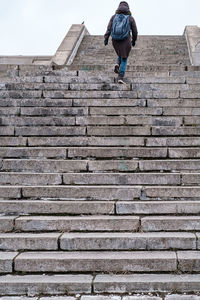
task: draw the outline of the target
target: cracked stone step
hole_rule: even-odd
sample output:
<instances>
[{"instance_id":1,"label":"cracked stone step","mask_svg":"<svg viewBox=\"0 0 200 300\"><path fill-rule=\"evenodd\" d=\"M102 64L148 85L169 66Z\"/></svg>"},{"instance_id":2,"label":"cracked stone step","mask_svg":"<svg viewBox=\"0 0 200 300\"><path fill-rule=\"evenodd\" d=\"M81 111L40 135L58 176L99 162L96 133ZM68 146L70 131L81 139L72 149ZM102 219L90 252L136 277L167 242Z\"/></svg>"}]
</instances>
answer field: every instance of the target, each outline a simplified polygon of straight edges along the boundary
<instances>
[{"instance_id":1,"label":"cracked stone step","mask_svg":"<svg viewBox=\"0 0 200 300\"><path fill-rule=\"evenodd\" d=\"M166 174L146 173L124 174L96 173L89 174L89 173L75 173L73 174L63 174L63 180L64 184L68 185L72 184L77 185L131 185L138 185L136 184L143 185L141 184L150 185L180 185L180 174L169 174L171 173ZM188 182L189 184L189 180L187 181L187 177L183 177L183 182Z\"/></svg>"},{"instance_id":2,"label":"cracked stone step","mask_svg":"<svg viewBox=\"0 0 200 300\"><path fill-rule=\"evenodd\" d=\"M60 235L60 233L29 233L0 233L0 250L12 251L29 250L58 250L58 239Z\"/></svg>"},{"instance_id":3,"label":"cracked stone step","mask_svg":"<svg viewBox=\"0 0 200 300\"><path fill-rule=\"evenodd\" d=\"M11 199L13 200L0 200L0 213L7 214L21 214L19 215L28 214L38 214L38 212L41 214L48 214L53 215L57 214L78 215L89 215L87 214L96 215L107 215L114 214L115 202L111 201L62 201L60 200L56 201L44 199L45 200L22 200L18 201ZM8 221L1 225L2 230L6 230L11 231L11 225ZM1 218L7 218L2 216Z\"/></svg>"},{"instance_id":4,"label":"cracked stone step","mask_svg":"<svg viewBox=\"0 0 200 300\"><path fill-rule=\"evenodd\" d=\"M149 216L147 217L143 217L141 220L141 230L146 232L149 231L173 231L177 230L182 231L199 231L200 225L200 217L198 216Z\"/></svg>"},{"instance_id":5,"label":"cracked stone step","mask_svg":"<svg viewBox=\"0 0 200 300\"><path fill-rule=\"evenodd\" d=\"M53 275L14 275L0 276L0 295L26 295L30 296L43 295L62 295L66 294L66 290L69 294L86 293L91 293L91 288L93 277L92 275L78 275L80 274L72 275L64 275L57 274Z\"/></svg>"},{"instance_id":6,"label":"cracked stone step","mask_svg":"<svg viewBox=\"0 0 200 300\"><path fill-rule=\"evenodd\" d=\"M95 231L137 231L139 227L139 217L131 216L106 216L100 215L98 216L67 216L69 217L63 216L28 216L20 217L15 220L15 229L21 231Z\"/></svg>"},{"instance_id":7,"label":"cracked stone step","mask_svg":"<svg viewBox=\"0 0 200 300\"><path fill-rule=\"evenodd\" d=\"M123 272L127 271L138 272L155 272L153 271L171 272L177 270L177 261L175 252L165 251L136 251L130 252L126 251L120 252L108 252L102 251L100 252L90 251L88 252L28 252L19 254L14 262L14 267L15 271L24 272L66 272L66 270L69 272Z\"/></svg>"},{"instance_id":8,"label":"cracked stone step","mask_svg":"<svg viewBox=\"0 0 200 300\"><path fill-rule=\"evenodd\" d=\"M183 274L179 275L173 274L148 274L118 275L104 275L97 275L94 280L94 292L97 293L110 293L108 294L117 293L122 294L126 293L141 292L168 292L170 293L175 290L179 293L183 294L184 292L189 293L199 292L200 284L200 274Z\"/></svg>"},{"instance_id":9,"label":"cracked stone step","mask_svg":"<svg viewBox=\"0 0 200 300\"><path fill-rule=\"evenodd\" d=\"M125 232L121 233L117 233L113 232L111 233L65 233L61 236L60 241L60 246L62 250L74 251L103 250L158 250L181 249L196 249L196 238L195 234L191 233L181 233L177 232L169 233L127 233Z\"/></svg>"},{"instance_id":10,"label":"cracked stone step","mask_svg":"<svg viewBox=\"0 0 200 300\"><path fill-rule=\"evenodd\" d=\"M0 274L3 273L11 273L13 270L13 260L18 254L18 252L4 252L0 251ZM0 277L1 279L1 275Z\"/></svg>"}]
</instances>

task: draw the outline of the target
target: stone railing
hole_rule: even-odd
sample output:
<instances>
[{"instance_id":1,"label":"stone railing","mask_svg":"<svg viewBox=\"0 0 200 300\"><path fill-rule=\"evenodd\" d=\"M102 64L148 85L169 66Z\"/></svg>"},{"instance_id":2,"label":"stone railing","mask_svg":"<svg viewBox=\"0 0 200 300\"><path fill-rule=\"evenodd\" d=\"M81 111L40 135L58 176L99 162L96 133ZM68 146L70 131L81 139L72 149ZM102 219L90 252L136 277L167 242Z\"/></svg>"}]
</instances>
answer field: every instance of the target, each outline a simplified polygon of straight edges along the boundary
<instances>
[{"instance_id":1,"label":"stone railing","mask_svg":"<svg viewBox=\"0 0 200 300\"><path fill-rule=\"evenodd\" d=\"M75 56L82 41L84 36L89 34L88 30L86 29L85 25L81 24L75 24L71 26L71 27L52 59L51 63L57 65L69 65L72 63Z\"/></svg>"},{"instance_id":2,"label":"stone railing","mask_svg":"<svg viewBox=\"0 0 200 300\"><path fill-rule=\"evenodd\" d=\"M200 27L196 26L186 26L184 33L185 36L187 41L190 58L191 64L194 66L200 66Z\"/></svg>"}]
</instances>

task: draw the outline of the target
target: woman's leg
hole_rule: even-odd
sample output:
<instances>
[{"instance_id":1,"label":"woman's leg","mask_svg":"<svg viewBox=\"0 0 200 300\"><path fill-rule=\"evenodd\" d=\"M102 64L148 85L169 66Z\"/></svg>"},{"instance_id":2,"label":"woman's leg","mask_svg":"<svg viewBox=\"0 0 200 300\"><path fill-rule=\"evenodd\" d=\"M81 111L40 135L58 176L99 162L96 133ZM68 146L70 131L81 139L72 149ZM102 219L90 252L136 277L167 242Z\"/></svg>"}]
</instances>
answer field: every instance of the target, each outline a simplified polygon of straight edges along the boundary
<instances>
[{"instance_id":1,"label":"woman's leg","mask_svg":"<svg viewBox=\"0 0 200 300\"><path fill-rule=\"evenodd\" d=\"M126 58L122 58L121 61L120 70L119 68L119 73L120 77L124 77L127 65L127 63L128 59Z\"/></svg>"},{"instance_id":2,"label":"woman's leg","mask_svg":"<svg viewBox=\"0 0 200 300\"><path fill-rule=\"evenodd\" d=\"M115 65L114 72L118 74L119 73L119 69L121 64L121 58L119 55L117 58L117 64Z\"/></svg>"}]
</instances>

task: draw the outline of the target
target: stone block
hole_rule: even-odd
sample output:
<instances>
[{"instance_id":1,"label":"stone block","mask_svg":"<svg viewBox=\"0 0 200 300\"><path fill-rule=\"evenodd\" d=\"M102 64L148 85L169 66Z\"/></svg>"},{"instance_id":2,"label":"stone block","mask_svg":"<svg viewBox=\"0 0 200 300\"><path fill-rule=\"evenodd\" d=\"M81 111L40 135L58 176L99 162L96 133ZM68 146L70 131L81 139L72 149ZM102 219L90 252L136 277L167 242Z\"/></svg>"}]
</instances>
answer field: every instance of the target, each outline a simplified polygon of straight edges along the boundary
<instances>
[{"instance_id":1,"label":"stone block","mask_svg":"<svg viewBox=\"0 0 200 300\"><path fill-rule=\"evenodd\" d=\"M85 148L78 147L80 148L69 148L68 151L68 156L69 158L76 157L80 157L85 158L89 157L108 158L114 158L118 157L122 158L151 158L153 157L158 158L162 157L163 158L167 157L167 149L161 148L137 148L123 147L119 148L97 147L99 148L91 147L93 148L87 147L88 148L84 147ZM199 154L200 156L200 152L199 150Z\"/></svg>"},{"instance_id":2,"label":"stone block","mask_svg":"<svg viewBox=\"0 0 200 300\"><path fill-rule=\"evenodd\" d=\"M145 188L146 196L152 198L152 197L159 198L166 198L164 199L173 198L196 198L200 197L200 187L147 187Z\"/></svg>"},{"instance_id":3,"label":"stone block","mask_svg":"<svg viewBox=\"0 0 200 300\"><path fill-rule=\"evenodd\" d=\"M19 115L20 111L20 109L16 107L1 107L0 110L0 115L3 116L15 115Z\"/></svg>"},{"instance_id":4,"label":"stone block","mask_svg":"<svg viewBox=\"0 0 200 300\"><path fill-rule=\"evenodd\" d=\"M2 252L1 250L0 255L0 273L11 273L13 268L13 262L14 258L19 254L16 252Z\"/></svg>"},{"instance_id":5,"label":"stone block","mask_svg":"<svg viewBox=\"0 0 200 300\"><path fill-rule=\"evenodd\" d=\"M138 174L140 173L130 174L123 174L97 173L91 173L93 174L86 173L88 174L82 173L84 174L64 174L63 177L64 184L68 185L72 184L77 185L143 185L141 184L150 185L176 185L180 185L180 175L178 174L158 174L154 173L148 174L150 173L144 174L146 173Z\"/></svg>"},{"instance_id":6,"label":"stone block","mask_svg":"<svg viewBox=\"0 0 200 300\"><path fill-rule=\"evenodd\" d=\"M141 219L141 227L142 231L192 231L199 231L200 225L199 220L200 222L200 217L196 216L155 216L150 217L145 217Z\"/></svg>"},{"instance_id":7,"label":"stone block","mask_svg":"<svg viewBox=\"0 0 200 300\"><path fill-rule=\"evenodd\" d=\"M31 90L25 91L20 91L12 90L14 91L9 90L11 91L0 91L0 99L12 98L15 99L32 98L41 98L42 94L42 91L29 91Z\"/></svg>"},{"instance_id":8,"label":"stone block","mask_svg":"<svg viewBox=\"0 0 200 300\"><path fill-rule=\"evenodd\" d=\"M175 289L178 293L190 292L194 293L199 291L200 282L200 278L199 274L194 274L190 275L186 274L177 275L173 274L135 274L131 275L97 275L94 280L94 293L118 293L120 294L138 292L170 292Z\"/></svg>"},{"instance_id":9,"label":"stone block","mask_svg":"<svg viewBox=\"0 0 200 300\"><path fill-rule=\"evenodd\" d=\"M100 84L96 83L83 84L79 83L70 83L70 90L73 91L131 91L131 85L129 84L123 85L108 83L104 83Z\"/></svg>"},{"instance_id":10,"label":"stone block","mask_svg":"<svg viewBox=\"0 0 200 300\"><path fill-rule=\"evenodd\" d=\"M166 91L163 90L159 91L153 91L153 98L163 99L167 99L165 98L171 99L169 98L174 99L179 98L179 90L169 91L171 90ZM185 98L187 98L186 96ZM183 92L184 94L184 91Z\"/></svg>"},{"instance_id":11,"label":"stone block","mask_svg":"<svg viewBox=\"0 0 200 300\"><path fill-rule=\"evenodd\" d=\"M181 117L159 117L143 116L142 118L138 116L126 116L125 120L127 125L144 125L163 126L178 126L182 125L183 121Z\"/></svg>"},{"instance_id":12,"label":"stone block","mask_svg":"<svg viewBox=\"0 0 200 300\"><path fill-rule=\"evenodd\" d=\"M41 233L37 234L29 233L8 233L4 234L0 233L0 250L18 251L21 250L57 250L58 248L58 239L60 235L59 233Z\"/></svg>"},{"instance_id":13,"label":"stone block","mask_svg":"<svg viewBox=\"0 0 200 300\"><path fill-rule=\"evenodd\" d=\"M132 200L135 198L139 198L141 193L141 187L139 186L135 187L131 186L132 187L126 186L128 187L120 186L100 186L102 187L94 186L87 187L77 186L47 186L49 187L41 186L35 187L22 187L22 191L23 197L30 198L38 198L36 199L45 198L61 198L71 200L79 199L80 200ZM0 192L2 188L1 187ZM6 192L6 187L5 190Z\"/></svg>"},{"instance_id":14,"label":"stone block","mask_svg":"<svg viewBox=\"0 0 200 300\"><path fill-rule=\"evenodd\" d=\"M172 137L154 138L148 138L147 136L147 146L153 147L151 146L158 147L167 147L165 146L174 147L174 146L183 147L200 146L200 138L198 137Z\"/></svg>"},{"instance_id":15,"label":"stone block","mask_svg":"<svg viewBox=\"0 0 200 300\"><path fill-rule=\"evenodd\" d=\"M83 125L81 126L90 125L124 125L125 121L125 118L122 116L114 117L116 116L109 116L111 117L103 116L94 116L92 117L76 117L76 125Z\"/></svg>"},{"instance_id":16,"label":"stone block","mask_svg":"<svg viewBox=\"0 0 200 300\"><path fill-rule=\"evenodd\" d=\"M64 126L61 127L57 126L41 126L43 127L37 126L38 127L30 126L26 127L16 127L15 130L15 135L18 136L82 136L86 134L86 127L74 126L68 126L70 127ZM1 131L0 133L1 135Z\"/></svg>"},{"instance_id":17,"label":"stone block","mask_svg":"<svg viewBox=\"0 0 200 300\"><path fill-rule=\"evenodd\" d=\"M113 136L109 137L88 137L87 140L87 145L90 146L97 146L101 147L106 146L144 146L144 138L142 137L126 137Z\"/></svg>"},{"instance_id":18,"label":"stone block","mask_svg":"<svg viewBox=\"0 0 200 300\"><path fill-rule=\"evenodd\" d=\"M117 232L110 233L64 233L61 237L60 242L60 246L62 250L72 251L109 250L160 250L183 249L196 249L196 239L195 234L191 233L166 233L168 232L160 233L143 233L139 232L135 233L129 233L125 232L121 233Z\"/></svg>"},{"instance_id":19,"label":"stone block","mask_svg":"<svg viewBox=\"0 0 200 300\"><path fill-rule=\"evenodd\" d=\"M186 116L185 115L184 120L185 125L200 125L200 120L199 116Z\"/></svg>"},{"instance_id":20,"label":"stone block","mask_svg":"<svg viewBox=\"0 0 200 300\"><path fill-rule=\"evenodd\" d=\"M199 300L200 298L198 295L194 295L190 294L191 295L186 294L188 295L173 294L171 295L166 295L165 300Z\"/></svg>"},{"instance_id":21,"label":"stone block","mask_svg":"<svg viewBox=\"0 0 200 300\"><path fill-rule=\"evenodd\" d=\"M146 115L144 116L152 115L150 116L157 115L161 115L162 113L162 108L158 108L140 107L91 107L90 110L90 114L93 115Z\"/></svg>"},{"instance_id":22,"label":"stone block","mask_svg":"<svg viewBox=\"0 0 200 300\"><path fill-rule=\"evenodd\" d=\"M77 136L73 137L62 137L62 139L59 137L29 137L28 140L28 145L31 146L47 147L47 146L51 147L52 145L55 149L56 147L75 146L86 146L88 143L88 138L86 137L82 137Z\"/></svg>"},{"instance_id":23,"label":"stone block","mask_svg":"<svg viewBox=\"0 0 200 300\"><path fill-rule=\"evenodd\" d=\"M8 232L13 230L14 228L14 221L17 216L0 216L0 232ZM0 207L0 212L3 212L3 209L2 211Z\"/></svg>"},{"instance_id":24,"label":"stone block","mask_svg":"<svg viewBox=\"0 0 200 300\"><path fill-rule=\"evenodd\" d=\"M35 128L39 127L40 129L42 128L38 126L62 126L75 125L75 117L61 117L63 116L57 117L28 117L22 116L24 117L2 117L0 123L5 126L14 125L15 127L28 126L30 130L32 126L36 126Z\"/></svg>"},{"instance_id":25,"label":"stone block","mask_svg":"<svg viewBox=\"0 0 200 300\"><path fill-rule=\"evenodd\" d=\"M17 160L13 159L9 159L7 160L3 160L2 164L1 171L5 171L6 170L10 172L28 172L45 173L43 172L52 173L60 173L82 171L86 171L87 169L87 161L81 160L50 160L34 159L36 160L30 159L19 159ZM34 176L36 175L35 173Z\"/></svg>"},{"instance_id":26,"label":"stone block","mask_svg":"<svg viewBox=\"0 0 200 300\"><path fill-rule=\"evenodd\" d=\"M163 107L163 110L166 112L173 112L172 108L174 107L177 112L177 107L178 109L179 107L180 111L186 111L186 107L190 109L193 107L199 107L199 103L198 99L148 99L147 102L147 106L150 107ZM172 113L173 115L175 114L173 113Z\"/></svg>"},{"instance_id":27,"label":"stone block","mask_svg":"<svg viewBox=\"0 0 200 300\"><path fill-rule=\"evenodd\" d=\"M188 170L200 170L200 161L196 160L145 160L143 161L139 161L139 169L142 171L159 171L163 170L167 171Z\"/></svg>"},{"instance_id":28,"label":"stone block","mask_svg":"<svg viewBox=\"0 0 200 300\"><path fill-rule=\"evenodd\" d=\"M123 172L132 171L136 171L136 170L138 166L138 162L137 161L129 160L111 160L110 159L109 164L107 160L96 160L94 161L88 161L89 172L90 171L114 171Z\"/></svg>"},{"instance_id":29,"label":"stone block","mask_svg":"<svg viewBox=\"0 0 200 300\"><path fill-rule=\"evenodd\" d=\"M200 114L200 108L198 107L177 107L179 108L174 107L170 108L172 107L167 107L165 108L164 106L163 111L163 115L182 116L199 116Z\"/></svg>"},{"instance_id":30,"label":"stone block","mask_svg":"<svg viewBox=\"0 0 200 300\"><path fill-rule=\"evenodd\" d=\"M62 231L66 232L71 231L124 231L134 231L138 230L139 222L139 217L135 217L107 216L71 216L66 217L58 216L30 216L28 217L19 217L16 221L15 225L17 230L24 231Z\"/></svg>"},{"instance_id":31,"label":"stone block","mask_svg":"<svg viewBox=\"0 0 200 300\"><path fill-rule=\"evenodd\" d=\"M199 99L200 92L200 88L199 91L193 91L192 89L188 91L181 91L180 93L180 97L183 98L191 99L192 98Z\"/></svg>"},{"instance_id":32,"label":"stone block","mask_svg":"<svg viewBox=\"0 0 200 300\"><path fill-rule=\"evenodd\" d=\"M177 251L177 257L179 264L178 263L179 270L181 270L183 272L187 272L191 273L195 272L199 272L200 268L200 255L199 251Z\"/></svg>"},{"instance_id":33,"label":"stone block","mask_svg":"<svg viewBox=\"0 0 200 300\"><path fill-rule=\"evenodd\" d=\"M150 135L150 127L144 126L138 126L140 127L134 126L88 126L87 129L87 134L90 136L135 136L139 135L141 136L146 135Z\"/></svg>"},{"instance_id":34,"label":"stone block","mask_svg":"<svg viewBox=\"0 0 200 300\"><path fill-rule=\"evenodd\" d=\"M1 198L5 198L10 199L10 198L17 199L21 198L21 189L20 187L8 186L0 186L0 192Z\"/></svg>"},{"instance_id":35,"label":"stone block","mask_svg":"<svg viewBox=\"0 0 200 300\"><path fill-rule=\"evenodd\" d=\"M87 107L124 107L128 106L129 107L142 107L146 106L146 101L143 99L125 99L121 98L123 99L73 99L73 106L77 106L82 107L86 106Z\"/></svg>"},{"instance_id":36,"label":"stone block","mask_svg":"<svg viewBox=\"0 0 200 300\"><path fill-rule=\"evenodd\" d=\"M0 128L0 136L14 136L15 135L14 132L14 127L12 126L7 127L9 126L3 126L1 127Z\"/></svg>"},{"instance_id":37,"label":"stone block","mask_svg":"<svg viewBox=\"0 0 200 300\"><path fill-rule=\"evenodd\" d=\"M199 214L200 212L200 202L198 201L175 201L169 200L171 201L147 201L121 202L121 201L116 203L116 212L117 214L128 215L135 215L139 214L150 215L156 215L163 214L161 215L178 214Z\"/></svg>"},{"instance_id":38,"label":"stone block","mask_svg":"<svg viewBox=\"0 0 200 300\"><path fill-rule=\"evenodd\" d=\"M119 272L121 273L127 271L135 272L160 271L166 271L171 272L176 270L177 264L175 252L163 251L139 251L129 252L125 251L121 252L104 252L106 251L96 252L86 251L84 252L28 252L19 254L15 260L15 264L14 267L15 271L26 272L66 272L67 269L70 272Z\"/></svg>"},{"instance_id":39,"label":"stone block","mask_svg":"<svg viewBox=\"0 0 200 300\"><path fill-rule=\"evenodd\" d=\"M80 108L82 107L73 107L67 108L51 107L45 108L47 107L35 107L37 108L29 107L23 107L25 108L21 108L21 116L43 116L41 117L50 116L73 116L79 116L88 115L88 108L86 107Z\"/></svg>"},{"instance_id":40,"label":"stone block","mask_svg":"<svg viewBox=\"0 0 200 300\"><path fill-rule=\"evenodd\" d=\"M1 148L0 151L0 157L7 158L14 158L23 159L27 158L38 159L51 159L55 158L60 159L65 159L66 157L66 149L64 148L55 148L57 147L51 148L46 147L44 148L30 148L26 147L14 148L10 148L6 147L8 148ZM24 137L23 139L25 141L26 141ZM21 163L23 164L22 160ZM12 162L9 163L12 164ZM24 145L25 147L25 142Z\"/></svg>"},{"instance_id":41,"label":"stone block","mask_svg":"<svg viewBox=\"0 0 200 300\"><path fill-rule=\"evenodd\" d=\"M11 146L26 146L27 138L23 137L1 137L0 140L0 147ZM1 151L6 151L3 149L1 149Z\"/></svg>"},{"instance_id":42,"label":"stone block","mask_svg":"<svg viewBox=\"0 0 200 300\"><path fill-rule=\"evenodd\" d=\"M60 174L46 174L40 173L36 174L34 173L15 173L17 172L12 173L4 172L5 173L0 173L0 185L30 185L28 186L37 185L59 185L62 183L62 179Z\"/></svg>"},{"instance_id":43,"label":"stone block","mask_svg":"<svg viewBox=\"0 0 200 300\"><path fill-rule=\"evenodd\" d=\"M17 295L15 294L23 295L27 295L32 297L36 295L62 295L68 293L68 294L83 293L91 293L91 286L93 277L90 275L81 275L77 274L75 275L50 275L52 276L46 275L26 275L22 276L18 275L9 275L0 277L0 295Z\"/></svg>"},{"instance_id":44,"label":"stone block","mask_svg":"<svg viewBox=\"0 0 200 300\"><path fill-rule=\"evenodd\" d=\"M169 151L169 158L200 158L200 149L198 148L192 148L190 145L190 148L170 148Z\"/></svg>"},{"instance_id":45,"label":"stone block","mask_svg":"<svg viewBox=\"0 0 200 300\"><path fill-rule=\"evenodd\" d=\"M22 200L18 201L10 200L0 200L0 212L9 214L10 213L23 214L21 213L28 214L32 214L30 213L37 214L39 210L41 214L57 214L80 215L86 215L90 214L95 215L110 214L114 214L114 202L108 201L79 201L73 202L75 201L60 201L36 200L30 201Z\"/></svg>"},{"instance_id":46,"label":"stone block","mask_svg":"<svg viewBox=\"0 0 200 300\"><path fill-rule=\"evenodd\" d=\"M152 127L152 135L157 136L196 136L200 135L200 127L195 127L187 126L189 127L184 126L180 127L170 127L164 126L166 127Z\"/></svg>"},{"instance_id":47,"label":"stone block","mask_svg":"<svg viewBox=\"0 0 200 300\"><path fill-rule=\"evenodd\" d=\"M185 185L199 185L200 183L200 174L193 174L189 173L191 174L182 174L182 184ZM195 172L198 168L197 166L195 170L194 168Z\"/></svg>"},{"instance_id":48,"label":"stone block","mask_svg":"<svg viewBox=\"0 0 200 300\"><path fill-rule=\"evenodd\" d=\"M98 295L85 295L81 297L81 300L121 300L121 297L120 296L116 296L112 295L113 296Z\"/></svg>"}]
</instances>

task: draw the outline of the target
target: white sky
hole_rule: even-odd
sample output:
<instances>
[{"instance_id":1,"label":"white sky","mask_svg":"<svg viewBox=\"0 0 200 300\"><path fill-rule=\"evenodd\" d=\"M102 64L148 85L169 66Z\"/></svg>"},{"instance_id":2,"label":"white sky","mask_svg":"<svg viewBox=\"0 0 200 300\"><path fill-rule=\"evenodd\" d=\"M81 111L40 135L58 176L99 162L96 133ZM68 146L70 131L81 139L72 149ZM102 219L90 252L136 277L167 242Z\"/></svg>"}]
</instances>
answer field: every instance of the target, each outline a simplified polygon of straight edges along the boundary
<instances>
[{"instance_id":1,"label":"white sky","mask_svg":"<svg viewBox=\"0 0 200 300\"><path fill-rule=\"evenodd\" d=\"M120 2L116 0L20 0L0 0L0 55L53 55L72 24L79 24L85 21L85 24L90 33L94 35L104 35L108 22L110 18L114 13ZM196 25L200 26L200 0L128 0L130 7L138 28L139 35L182 35L186 25Z\"/></svg>"}]
</instances>

